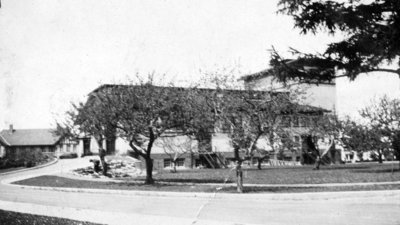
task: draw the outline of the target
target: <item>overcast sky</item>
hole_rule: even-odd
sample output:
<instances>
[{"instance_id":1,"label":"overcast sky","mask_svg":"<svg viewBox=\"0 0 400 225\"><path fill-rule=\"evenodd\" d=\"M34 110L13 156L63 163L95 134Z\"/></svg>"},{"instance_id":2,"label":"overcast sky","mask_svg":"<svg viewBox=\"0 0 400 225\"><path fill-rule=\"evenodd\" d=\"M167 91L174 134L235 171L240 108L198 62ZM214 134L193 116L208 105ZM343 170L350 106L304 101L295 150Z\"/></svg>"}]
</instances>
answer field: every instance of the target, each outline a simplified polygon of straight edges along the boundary
<instances>
[{"instance_id":1,"label":"overcast sky","mask_svg":"<svg viewBox=\"0 0 400 225\"><path fill-rule=\"evenodd\" d=\"M280 51L285 51L292 47L308 52L322 51L329 42L336 39L327 35L301 36L298 30L294 30L291 18L275 14L277 0L244 1L180 0L148 0L144 1L124 0L113 1L93 0L2 0L0 15L0 128L6 128L11 123L17 128L35 128L50 127L54 125L54 116L62 114L69 106L69 102L81 99L100 84L107 83L123 82L137 73L146 74L153 71L179 83L195 80L199 75L199 70L211 70L218 68L239 66L244 75L268 68L269 50L273 45ZM376 75L364 76L351 83L343 79L338 81L338 113L353 114L372 97L386 92L392 96L400 96L400 79L393 75L380 74Z\"/></svg>"}]
</instances>

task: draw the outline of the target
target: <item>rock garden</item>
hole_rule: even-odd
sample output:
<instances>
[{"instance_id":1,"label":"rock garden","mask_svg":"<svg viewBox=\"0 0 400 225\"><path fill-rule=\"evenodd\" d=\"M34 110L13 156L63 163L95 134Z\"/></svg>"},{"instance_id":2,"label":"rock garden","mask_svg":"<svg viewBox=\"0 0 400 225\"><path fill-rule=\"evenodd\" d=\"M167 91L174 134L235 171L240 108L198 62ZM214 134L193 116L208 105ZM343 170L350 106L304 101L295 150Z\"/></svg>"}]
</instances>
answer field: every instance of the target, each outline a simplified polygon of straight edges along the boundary
<instances>
[{"instance_id":1,"label":"rock garden","mask_svg":"<svg viewBox=\"0 0 400 225\"><path fill-rule=\"evenodd\" d=\"M107 156L105 160L107 164L107 174L106 176L102 174L101 165L98 158L88 159L93 164L90 166L73 170L72 173L73 175L86 178L114 178L118 179L138 177L139 176L143 176L145 172L135 166L138 160L128 156Z\"/></svg>"}]
</instances>

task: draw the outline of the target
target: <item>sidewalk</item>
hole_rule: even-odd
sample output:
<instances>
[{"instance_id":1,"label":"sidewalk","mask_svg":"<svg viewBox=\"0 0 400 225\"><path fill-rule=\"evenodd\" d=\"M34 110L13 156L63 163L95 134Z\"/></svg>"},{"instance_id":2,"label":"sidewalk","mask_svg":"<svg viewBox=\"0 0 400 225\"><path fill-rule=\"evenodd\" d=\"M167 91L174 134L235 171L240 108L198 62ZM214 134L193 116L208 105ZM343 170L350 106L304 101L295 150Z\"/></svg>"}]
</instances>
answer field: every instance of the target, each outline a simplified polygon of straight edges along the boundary
<instances>
[{"instance_id":1,"label":"sidewalk","mask_svg":"<svg viewBox=\"0 0 400 225\"><path fill-rule=\"evenodd\" d=\"M66 208L66 207L49 206L27 203L9 202L0 200L0 209L17 212L39 215L43 215L51 217L60 217L73 220L93 222L94 223L114 225L156 225L165 224L168 220L168 224L181 225L189 225L194 223L197 225L234 225L235 223L211 221L212 220L196 220L188 218L169 217L165 216L147 215L135 213L126 213L102 211L87 209Z\"/></svg>"}]
</instances>

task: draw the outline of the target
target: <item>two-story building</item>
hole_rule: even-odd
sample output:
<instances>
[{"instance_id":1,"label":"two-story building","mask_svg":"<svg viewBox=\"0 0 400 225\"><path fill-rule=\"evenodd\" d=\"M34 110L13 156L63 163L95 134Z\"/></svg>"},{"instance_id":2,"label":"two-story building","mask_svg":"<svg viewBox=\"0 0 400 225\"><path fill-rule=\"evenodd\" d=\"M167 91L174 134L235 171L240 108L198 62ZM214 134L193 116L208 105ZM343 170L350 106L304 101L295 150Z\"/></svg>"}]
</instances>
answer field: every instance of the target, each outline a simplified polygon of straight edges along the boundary
<instances>
[{"instance_id":1,"label":"two-story building","mask_svg":"<svg viewBox=\"0 0 400 225\"><path fill-rule=\"evenodd\" d=\"M229 135L229 131L224 124L217 123L210 130L208 138L200 142L189 138L178 133L170 132L157 139L153 146L152 151L153 164L157 168L163 167L168 168L172 165L171 160L174 157L178 157L177 162L178 166L183 167L204 167L217 168L225 166L234 160L233 148ZM308 127L314 117L318 117L330 111L319 107L305 105L297 105L298 110L295 116L286 112L281 115L281 122L285 129L293 130L294 137L294 141L300 144L302 133L306 132ZM111 137L113 138L104 140L103 145L108 153L116 152L122 154L127 153L130 149L128 143L120 138ZM300 153L297 147L296 151L290 150L286 151L282 154L272 153L275 159L296 161L300 161ZM115 85L102 85L89 94L88 101L95 101L95 96L101 94L110 94ZM84 153L89 152L98 152L98 147L93 138L84 139ZM267 137L263 136L257 143L257 147L266 151L273 151ZM190 146L190 151L185 151L184 153L170 154L167 146L172 144L176 145L173 147L177 149L184 145ZM266 91L256 90L250 94L256 98L265 96ZM229 90L224 94L243 94L241 93L249 90ZM211 93L217 91L212 89L202 89L202 91ZM117 88L135 88L135 86L124 85ZM268 96L287 93L282 92L270 93ZM185 88L171 88L177 91L185 91ZM176 140L181 141L171 141L171 137ZM169 144L165 142L169 140Z\"/></svg>"}]
</instances>

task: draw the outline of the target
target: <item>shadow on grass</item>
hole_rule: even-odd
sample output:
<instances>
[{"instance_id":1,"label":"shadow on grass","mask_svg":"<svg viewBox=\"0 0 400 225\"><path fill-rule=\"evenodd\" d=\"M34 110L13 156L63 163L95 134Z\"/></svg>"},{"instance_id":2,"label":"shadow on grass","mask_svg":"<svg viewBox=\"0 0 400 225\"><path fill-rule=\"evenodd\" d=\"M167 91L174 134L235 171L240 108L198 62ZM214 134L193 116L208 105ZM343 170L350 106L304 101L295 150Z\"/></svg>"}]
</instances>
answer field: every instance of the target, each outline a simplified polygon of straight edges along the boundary
<instances>
[{"instance_id":1,"label":"shadow on grass","mask_svg":"<svg viewBox=\"0 0 400 225\"><path fill-rule=\"evenodd\" d=\"M389 168L390 169L374 169L360 170L352 171L350 172L357 173L378 173L376 174L383 173L396 173L400 172L400 169L398 168L393 169Z\"/></svg>"},{"instance_id":2,"label":"shadow on grass","mask_svg":"<svg viewBox=\"0 0 400 225\"><path fill-rule=\"evenodd\" d=\"M373 166L365 165L350 165L352 166L346 165L322 165L320 168L320 170L361 170L373 168Z\"/></svg>"},{"instance_id":3,"label":"shadow on grass","mask_svg":"<svg viewBox=\"0 0 400 225\"><path fill-rule=\"evenodd\" d=\"M224 180L220 179L194 179L186 178L188 179L182 178L160 178L158 179L153 179L157 182L162 182L179 183L197 183L201 184L206 183L215 183L220 184L224 183ZM230 180L225 183L232 183L232 181ZM144 181L144 179L137 179L140 181Z\"/></svg>"},{"instance_id":4,"label":"shadow on grass","mask_svg":"<svg viewBox=\"0 0 400 225\"><path fill-rule=\"evenodd\" d=\"M294 171L292 170L301 171L310 171L314 169L314 165L304 165L302 166L298 166L292 167L294 166L280 167L264 167L260 170L257 168L246 168L242 170L245 171L266 171L270 170L273 171L278 170L282 171L289 170ZM332 165L321 165L319 170L344 170L363 169L367 169L372 168L375 166L369 165L354 165L338 164L334 164Z\"/></svg>"}]
</instances>

